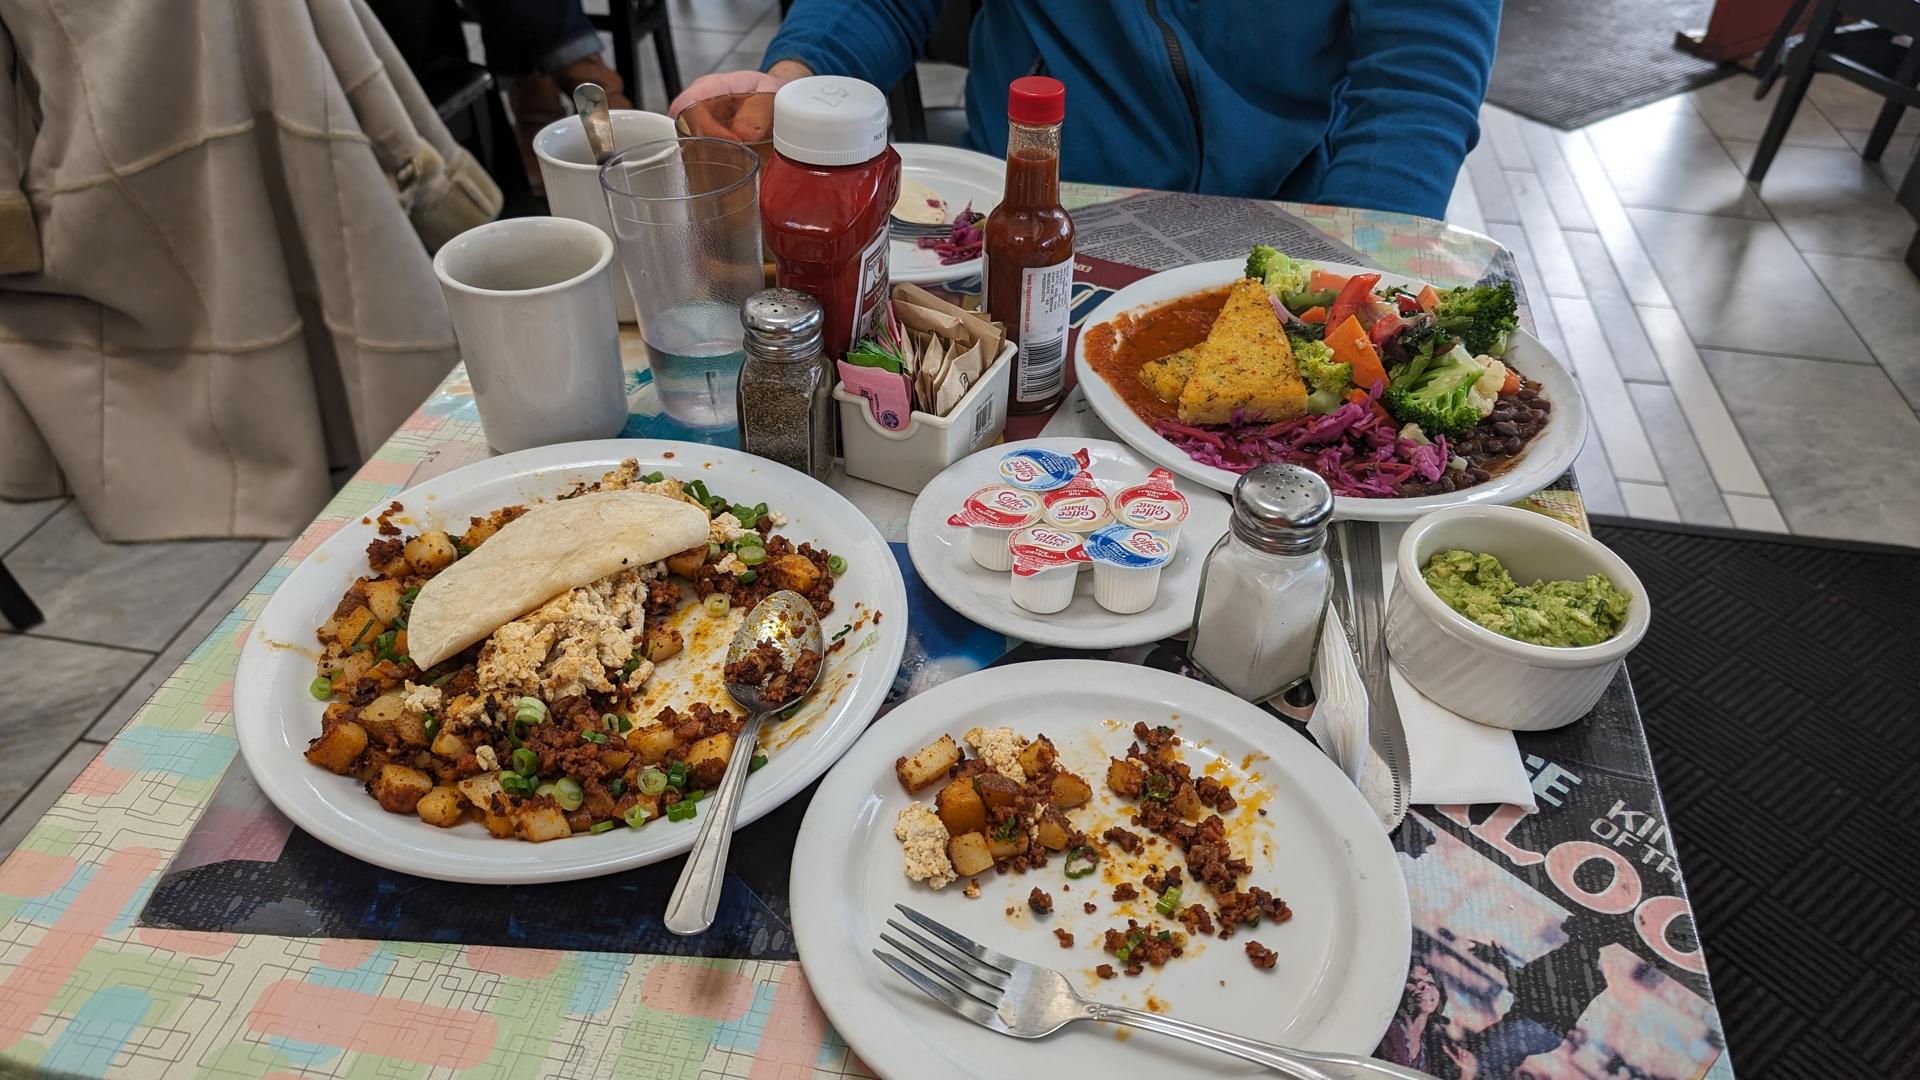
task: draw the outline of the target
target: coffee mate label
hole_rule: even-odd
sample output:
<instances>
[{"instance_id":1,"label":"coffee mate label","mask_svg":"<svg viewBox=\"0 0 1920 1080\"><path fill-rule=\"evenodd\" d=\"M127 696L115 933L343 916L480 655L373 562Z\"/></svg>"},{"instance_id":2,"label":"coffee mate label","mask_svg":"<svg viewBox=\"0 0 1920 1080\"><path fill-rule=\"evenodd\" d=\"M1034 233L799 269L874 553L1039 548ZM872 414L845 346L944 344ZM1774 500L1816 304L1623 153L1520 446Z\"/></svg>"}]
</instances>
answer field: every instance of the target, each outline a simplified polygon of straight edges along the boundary
<instances>
[{"instance_id":1,"label":"coffee mate label","mask_svg":"<svg viewBox=\"0 0 1920 1080\"><path fill-rule=\"evenodd\" d=\"M1013 573L1018 576L1029 577L1042 572L1088 561L1080 535L1043 526L1029 526L1011 536L1010 547L1014 562Z\"/></svg>"},{"instance_id":2,"label":"coffee mate label","mask_svg":"<svg viewBox=\"0 0 1920 1080\"><path fill-rule=\"evenodd\" d=\"M1032 524L1041 516L1042 504L1038 496L1006 485L989 485L970 494L957 512L948 519L949 525L1010 530Z\"/></svg>"},{"instance_id":3,"label":"coffee mate label","mask_svg":"<svg viewBox=\"0 0 1920 1080\"><path fill-rule=\"evenodd\" d=\"M1043 495L1043 522L1058 528L1081 533L1090 532L1110 522L1112 517L1107 496L1097 486L1089 473L1082 471L1066 485Z\"/></svg>"},{"instance_id":4,"label":"coffee mate label","mask_svg":"<svg viewBox=\"0 0 1920 1080\"><path fill-rule=\"evenodd\" d=\"M1172 530L1183 522L1189 511L1188 502L1173 485L1173 473L1164 468L1156 468L1150 474L1147 482L1123 489L1114 497L1113 507L1115 519L1126 524L1153 530Z\"/></svg>"},{"instance_id":5,"label":"coffee mate label","mask_svg":"<svg viewBox=\"0 0 1920 1080\"><path fill-rule=\"evenodd\" d=\"M1001 459L999 466L1000 476L1008 483L1028 491L1046 492L1065 486L1090 465L1090 452L1084 447L1070 455L1040 448L1029 447L1008 451Z\"/></svg>"}]
</instances>

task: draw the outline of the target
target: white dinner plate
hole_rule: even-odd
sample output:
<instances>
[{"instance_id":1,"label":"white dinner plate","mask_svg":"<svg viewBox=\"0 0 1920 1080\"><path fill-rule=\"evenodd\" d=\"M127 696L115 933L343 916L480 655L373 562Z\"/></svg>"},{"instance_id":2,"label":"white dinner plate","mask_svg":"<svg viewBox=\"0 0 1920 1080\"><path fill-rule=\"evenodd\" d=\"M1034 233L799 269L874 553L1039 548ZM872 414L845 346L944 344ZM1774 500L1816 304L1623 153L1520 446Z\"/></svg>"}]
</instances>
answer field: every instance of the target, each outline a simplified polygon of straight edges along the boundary
<instances>
[{"instance_id":1,"label":"white dinner plate","mask_svg":"<svg viewBox=\"0 0 1920 1080\"><path fill-rule=\"evenodd\" d=\"M1568 469L1586 440L1588 410L1571 373L1533 336L1522 329L1512 334L1503 361L1523 375L1540 383L1553 408L1549 420L1514 464L1487 482L1458 492L1406 498L1335 498L1335 516L1339 519L1408 522L1440 507L1481 503L1511 503L1548 486ZM1090 365L1086 357L1087 328L1112 320L1123 312L1150 308L1179 297L1229 284L1244 274L1245 260L1233 259L1200 263L1158 273L1123 288L1103 302L1085 322L1074 351L1078 381L1099 418L1144 455L1180 475L1222 492L1230 493L1240 474L1196 461L1160 435L1126 403ZM1364 267L1324 261L1316 264L1329 272L1347 275L1377 272ZM1380 287L1398 284L1417 289L1423 281L1380 271Z\"/></svg>"},{"instance_id":2,"label":"white dinner plate","mask_svg":"<svg viewBox=\"0 0 1920 1080\"><path fill-rule=\"evenodd\" d=\"M1408 901L1395 853L1362 796L1323 754L1272 715L1205 684L1155 669L1107 662L1068 660L1017 664L970 674L915 696L878 721L826 778L809 807L794 850L791 904L798 951L809 982L840 1036L881 1076L934 1080L968 1077L1179 1077L1271 1075L1234 1059L1138 1030L1121 1042L1106 1024L1078 1023L1037 1042L1006 1037L963 1020L882 965L872 953L895 903L906 904L1000 952L1062 971L1086 997L1154 1009L1249 1037L1312 1050L1371 1054L1401 1000L1412 937ZM1125 924L1102 873L1069 882L1058 859L1022 875L981 874L979 898L964 897L960 881L937 893L905 878L894 819L910 798L895 778L894 763L946 733L958 738L973 725L1004 725L1054 739L1064 763L1096 787L1094 802L1068 815L1090 833L1120 820L1118 800L1103 783L1107 756L1124 754L1135 721L1176 726L1189 764L1257 777L1264 805L1249 799L1227 816L1234 853L1254 865L1248 881L1288 901L1291 921L1241 929L1232 939L1200 938L1198 948L1138 977L1096 978L1102 930ZM1256 970L1242 951L1250 939L1280 953L1275 969ZM1035 886L1052 894L1053 914L1034 916L1025 900ZM1075 935L1071 950L1058 946L1055 927ZM1151 915L1151 898L1131 908Z\"/></svg>"},{"instance_id":3,"label":"white dinner plate","mask_svg":"<svg viewBox=\"0 0 1920 1080\"><path fill-rule=\"evenodd\" d=\"M950 218L971 204L974 210L986 215L1001 201L1005 183L1005 166L1003 160L962 148L928 144L893 144L902 161L901 180L914 180L934 190L948 205ZM981 274L981 258L943 266L936 252L894 239L890 244L889 276L892 281L925 284L963 281Z\"/></svg>"},{"instance_id":4,"label":"white dinner plate","mask_svg":"<svg viewBox=\"0 0 1920 1080\"><path fill-rule=\"evenodd\" d=\"M473 463L396 495L412 521L463 528L468 517L517 503L551 498L577 482L595 480L626 458L684 480L702 479L714 493L748 505L762 501L789 518L777 531L797 543L809 541L846 558L847 569L833 589L834 610L823 621L829 635L863 608L894 616L851 634L852 644L830 658L811 706L761 736L770 760L748 780L739 820L744 825L767 813L817 779L857 739L891 687L905 645L907 614L903 578L888 545L867 518L835 491L785 466L725 448L655 440L606 440L541 447ZM301 828L346 854L383 867L441 880L482 883L523 883L584 878L657 862L689 849L700 822L655 821L638 830L620 829L540 843L490 837L476 822L441 830L412 815L386 813L351 777L337 776L308 763L301 755L319 731L323 706L309 694L317 656L315 635L353 579L368 572L364 551L376 526L354 517L297 566L272 596L243 646L234 689L235 722L242 753L261 790ZM832 694L836 667L853 676Z\"/></svg>"},{"instance_id":5,"label":"white dinner plate","mask_svg":"<svg viewBox=\"0 0 1920 1080\"><path fill-rule=\"evenodd\" d=\"M1190 504L1190 515L1177 536L1174 557L1163 570L1155 603L1143 612L1123 616L1104 609L1093 599L1093 569L1080 572L1072 604L1056 614L1039 615L1017 605L1010 596L1010 571L988 571L970 557L966 528L948 525L947 517L959 510L966 496L982 487L1000 482L999 461L1011 449L1035 447L1070 455L1085 447L1091 456L1090 472L1107 495L1146 480L1153 467L1127 446L1109 441L1074 438L1046 438L988 447L948 467L926 485L913 504L908 523L908 547L917 572L932 591L955 610L978 624L1026 641L1069 648L1104 649L1148 643L1176 635L1191 627L1202 566L1210 549L1227 528L1231 512L1228 501L1194 483L1175 481Z\"/></svg>"}]
</instances>

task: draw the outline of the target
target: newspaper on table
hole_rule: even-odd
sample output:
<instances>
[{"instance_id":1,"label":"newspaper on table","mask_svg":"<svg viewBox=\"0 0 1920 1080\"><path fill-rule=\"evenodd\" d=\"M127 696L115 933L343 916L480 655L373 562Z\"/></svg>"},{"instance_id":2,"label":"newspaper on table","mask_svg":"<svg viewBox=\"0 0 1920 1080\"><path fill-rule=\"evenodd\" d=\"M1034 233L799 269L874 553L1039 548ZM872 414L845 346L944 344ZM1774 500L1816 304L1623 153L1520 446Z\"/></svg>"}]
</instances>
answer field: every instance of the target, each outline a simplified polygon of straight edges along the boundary
<instances>
[{"instance_id":1,"label":"newspaper on table","mask_svg":"<svg viewBox=\"0 0 1920 1080\"><path fill-rule=\"evenodd\" d=\"M1118 200L1073 211L1076 253L1146 267L1168 267L1196 261L1243 257L1254 244L1270 244L1292 257L1373 267L1374 261L1273 203L1189 193L1144 192Z\"/></svg>"}]
</instances>

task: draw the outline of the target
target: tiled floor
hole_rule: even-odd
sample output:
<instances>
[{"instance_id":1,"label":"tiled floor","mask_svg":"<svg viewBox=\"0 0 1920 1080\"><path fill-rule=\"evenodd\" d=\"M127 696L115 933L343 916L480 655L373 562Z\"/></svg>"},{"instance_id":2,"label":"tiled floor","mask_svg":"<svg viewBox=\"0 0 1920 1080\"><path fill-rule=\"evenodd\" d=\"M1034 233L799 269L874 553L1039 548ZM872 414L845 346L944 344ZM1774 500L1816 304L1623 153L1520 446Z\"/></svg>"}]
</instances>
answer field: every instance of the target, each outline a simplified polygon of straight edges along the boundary
<instances>
[{"instance_id":1,"label":"tiled floor","mask_svg":"<svg viewBox=\"0 0 1920 1080\"><path fill-rule=\"evenodd\" d=\"M1910 543L1920 542L1920 339L1920 281L1894 260L1914 229L1890 194L1915 150L1920 118L1911 113L1881 164L1857 159L1876 106L1864 93L1821 75L1767 181L1756 190L1742 176L1771 104L1751 101L1751 80L1736 78L1568 133L1488 108L1482 141L1460 173L1448 220L1484 232L1516 251L1542 339L1573 366L1592 407L1595 430L1575 467L1594 510L1651 518ZM48 623L26 634L0 629L0 852L2 856L284 549L284 543L223 542L113 546L97 541L74 505L60 501L0 505L0 555L46 610ZM756 65L779 20L774 0L674 0L674 36L684 77ZM960 105L964 71L923 63L923 95L930 106ZM643 102L656 110L666 99L649 49L643 52Z\"/></svg>"}]
</instances>

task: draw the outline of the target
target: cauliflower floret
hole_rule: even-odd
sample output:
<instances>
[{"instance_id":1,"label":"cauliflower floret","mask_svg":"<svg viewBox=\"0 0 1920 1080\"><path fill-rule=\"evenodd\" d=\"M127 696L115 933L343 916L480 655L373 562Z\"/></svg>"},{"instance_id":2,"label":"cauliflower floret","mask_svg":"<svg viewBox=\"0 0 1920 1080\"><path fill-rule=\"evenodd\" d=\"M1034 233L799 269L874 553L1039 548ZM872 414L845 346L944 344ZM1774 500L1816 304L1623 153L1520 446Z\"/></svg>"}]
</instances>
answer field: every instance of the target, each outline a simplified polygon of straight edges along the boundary
<instances>
[{"instance_id":1,"label":"cauliflower floret","mask_svg":"<svg viewBox=\"0 0 1920 1080\"><path fill-rule=\"evenodd\" d=\"M417 685L409 680L404 683L402 695L403 706L412 712L424 714L439 710L442 700L442 692L438 687Z\"/></svg>"},{"instance_id":2,"label":"cauliflower floret","mask_svg":"<svg viewBox=\"0 0 1920 1080\"><path fill-rule=\"evenodd\" d=\"M1473 357L1474 362L1483 368L1483 372L1469 389L1468 399L1482 418L1491 414L1498 396L1508 377L1508 369L1501 361L1486 355Z\"/></svg>"},{"instance_id":3,"label":"cauliflower floret","mask_svg":"<svg viewBox=\"0 0 1920 1080\"><path fill-rule=\"evenodd\" d=\"M1024 782L1027 778L1018 758L1025 741L1010 727L989 728L975 727L966 732L963 737L966 743L974 749L975 753L999 774L1015 782Z\"/></svg>"},{"instance_id":4,"label":"cauliflower floret","mask_svg":"<svg viewBox=\"0 0 1920 1080\"><path fill-rule=\"evenodd\" d=\"M899 812L893 834L902 842L904 850L904 870L911 880L925 882L929 888L939 890L954 881L956 876L946 849L949 836L948 831L937 815L923 803L913 802Z\"/></svg>"},{"instance_id":5,"label":"cauliflower floret","mask_svg":"<svg viewBox=\"0 0 1920 1080\"><path fill-rule=\"evenodd\" d=\"M725 544L732 542L747 532L737 517L729 511L715 516L710 523L710 542Z\"/></svg>"}]
</instances>

